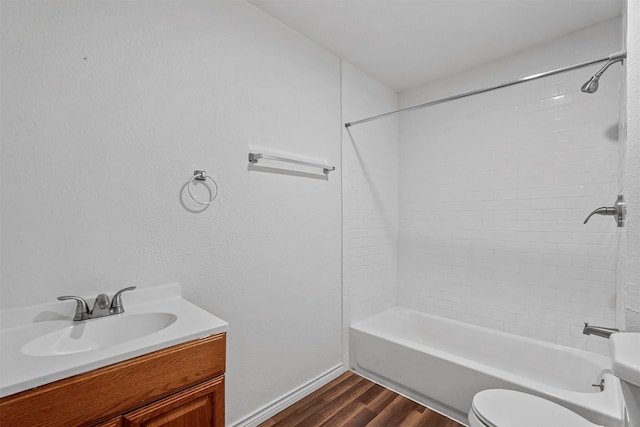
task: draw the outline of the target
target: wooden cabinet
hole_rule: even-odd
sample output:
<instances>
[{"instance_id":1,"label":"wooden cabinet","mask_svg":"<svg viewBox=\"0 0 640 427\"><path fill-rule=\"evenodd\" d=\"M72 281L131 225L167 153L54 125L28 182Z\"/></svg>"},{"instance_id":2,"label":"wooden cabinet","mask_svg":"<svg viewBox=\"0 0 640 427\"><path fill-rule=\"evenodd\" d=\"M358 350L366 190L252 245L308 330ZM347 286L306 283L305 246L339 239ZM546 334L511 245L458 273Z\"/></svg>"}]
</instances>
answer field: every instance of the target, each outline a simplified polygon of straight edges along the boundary
<instances>
[{"instance_id":1,"label":"wooden cabinet","mask_svg":"<svg viewBox=\"0 0 640 427\"><path fill-rule=\"evenodd\" d=\"M120 416L113 418L104 422L97 424L91 427L122 427L122 418L123 417Z\"/></svg>"},{"instance_id":2,"label":"wooden cabinet","mask_svg":"<svg viewBox=\"0 0 640 427\"><path fill-rule=\"evenodd\" d=\"M123 427L182 427L205 426L224 426L224 378L220 377L201 384L129 413L123 416Z\"/></svg>"},{"instance_id":3,"label":"wooden cabinet","mask_svg":"<svg viewBox=\"0 0 640 427\"><path fill-rule=\"evenodd\" d=\"M77 426L110 427L140 426L157 427L203 426L224 427L224 375L226 364L226 334L221 334L188 342L48 384L0 399L0 426L61 427ZM199 420L208 420L203 424Z\"/></svg>"}]
</instances>

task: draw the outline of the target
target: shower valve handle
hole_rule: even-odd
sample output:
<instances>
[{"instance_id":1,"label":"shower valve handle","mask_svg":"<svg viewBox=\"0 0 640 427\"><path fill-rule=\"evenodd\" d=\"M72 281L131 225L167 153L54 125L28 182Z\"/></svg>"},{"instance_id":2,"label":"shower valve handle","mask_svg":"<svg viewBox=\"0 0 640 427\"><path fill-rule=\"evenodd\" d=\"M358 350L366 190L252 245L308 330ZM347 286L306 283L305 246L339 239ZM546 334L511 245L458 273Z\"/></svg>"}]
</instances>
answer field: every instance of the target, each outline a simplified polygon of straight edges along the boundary
<instances>
[{"instance_id":1,"label":"shower valve handle","mask_svg":"<svg viewBox=\"0 0 640 427\"><path fill-rule=\"evenodd\" d=\"M583 224L586 224L592 216L596 214L601 215L615 215L617 210L613 207L600 207L591 212L588 216L584 221Z\"/></svg>"},{"instance_id":2,"label":"shower valve handle","mask_svg":"<svg viewBox=\"0 0 640 427\"><path fill-rule=\"evenodd\" d=\"M590 213L584 221L583 224L586 224L592 216L596 214L601 215L610 216L614 216L617 223L618 227L623 227L626 214L626 206L623 195L618 195L617 199L613 207L601 207L596 209Z\"/></svg>"}]
</instances>

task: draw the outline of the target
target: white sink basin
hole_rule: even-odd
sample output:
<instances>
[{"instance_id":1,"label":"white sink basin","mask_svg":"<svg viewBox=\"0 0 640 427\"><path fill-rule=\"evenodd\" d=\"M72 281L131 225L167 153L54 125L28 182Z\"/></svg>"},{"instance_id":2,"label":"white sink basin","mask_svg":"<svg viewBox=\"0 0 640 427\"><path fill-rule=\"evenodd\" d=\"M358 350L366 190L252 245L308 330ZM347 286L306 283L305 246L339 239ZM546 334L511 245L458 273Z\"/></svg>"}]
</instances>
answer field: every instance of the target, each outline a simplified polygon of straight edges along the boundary
<instances>
[{"instance_id":1,"label":"white sink basin","mask_svg":"<svg viewBox=\"0 0 640 427\"><path fill-rule=\"evenodd\" d=\"M74 313L73 306L67 302L53 301L42 304L0 311L0 398L45 384L186 342L225 332L228 326L225 321L192 304L182 297L180 284L170 284L139 289L122 297L126 312L121 314L77 322L72 320Z\"/></svg>"},{"instance_id":2,"label":"white sink basin","mask_svg":"<svg viewBox=\"0 0 640 427\"><path fill-rule=\"evenodd\" d=\"M640 387L640 333L635 333L625 332L612 334L610 338L610 347L612 363L612 372L619 378Z\"/></svg>"},{"instance_id":3,"label":"white sink basin","mask_svg":"<svg viewBox=\"0 0 640 427\"><path fill-rule=\"evenodd\" d=\"M34 356L53 356L92 351L120 344L155 333L173 324L177 318L176 314L168 313L141 313L128 316L112 316L77 322L73 325L49 333L30 341L23 346L21 350L25 355Z\"/></svg>"}]
</instances>

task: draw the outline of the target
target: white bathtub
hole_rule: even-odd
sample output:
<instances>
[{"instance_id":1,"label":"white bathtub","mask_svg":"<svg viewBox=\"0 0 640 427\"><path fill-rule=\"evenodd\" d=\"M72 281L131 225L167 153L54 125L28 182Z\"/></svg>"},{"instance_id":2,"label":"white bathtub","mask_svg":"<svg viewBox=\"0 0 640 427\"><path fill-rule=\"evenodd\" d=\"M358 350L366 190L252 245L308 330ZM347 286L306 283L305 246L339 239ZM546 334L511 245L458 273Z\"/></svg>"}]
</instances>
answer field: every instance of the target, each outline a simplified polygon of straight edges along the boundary
<instances>
[{"instance_id":1,"label":"white bathtub","mask_svg":"<svg viewBox=\"0 0 640 427\"><path fill-rule=\"evenodd\" d=\"M352 369L464 424L468 424L467 415L474 395L479 391L492 388L512 389L540 396L564 406L597 424L614 427L622 426L622 397L619 380L610 373L610 360L603 356L434 316L403 308L393 308L350 326L350 364ZM601 392L591 385L599 383L601 379L605 379L605 389Z\"/></svg>"}]
</instances>

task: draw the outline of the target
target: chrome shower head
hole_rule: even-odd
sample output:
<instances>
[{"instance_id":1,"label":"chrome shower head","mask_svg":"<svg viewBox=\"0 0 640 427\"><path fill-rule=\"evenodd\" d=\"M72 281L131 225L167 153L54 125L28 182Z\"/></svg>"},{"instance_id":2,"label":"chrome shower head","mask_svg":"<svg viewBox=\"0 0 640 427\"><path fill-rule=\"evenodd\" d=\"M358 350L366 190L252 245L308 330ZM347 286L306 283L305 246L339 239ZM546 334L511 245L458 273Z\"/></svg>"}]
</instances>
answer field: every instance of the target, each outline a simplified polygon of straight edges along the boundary
<instances>
[{"instance_id":1,"label":"chrome shower head","mask_svg":"<svg viewBox=\"0 0 640 427\"><path fill-rule=\"evenodd\" d=\"M583 86L581 87L581 91L585 93L593 93L597 91L599 86L599 76L595 75L589 80L589 81L585 82Z\"/></svg>"},{"instance_id":2,"label":"chrome shower head","mask_svg":"<svg viewBox=\"0 0 640 427\"><path fill-rule=\"evenodd\" d=\"M599 84L599 79L606 70L613 64L617 62L622 62L626 57L626 52L619 52L619 53L611 55L608 62L593 76L581 87L581 91L585 93L594 93L598 90Z\"/></svg>"}]
</instances>

